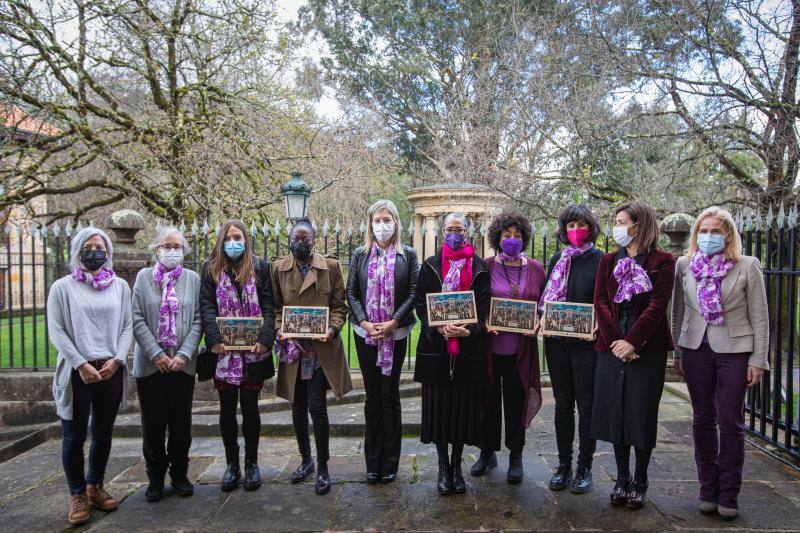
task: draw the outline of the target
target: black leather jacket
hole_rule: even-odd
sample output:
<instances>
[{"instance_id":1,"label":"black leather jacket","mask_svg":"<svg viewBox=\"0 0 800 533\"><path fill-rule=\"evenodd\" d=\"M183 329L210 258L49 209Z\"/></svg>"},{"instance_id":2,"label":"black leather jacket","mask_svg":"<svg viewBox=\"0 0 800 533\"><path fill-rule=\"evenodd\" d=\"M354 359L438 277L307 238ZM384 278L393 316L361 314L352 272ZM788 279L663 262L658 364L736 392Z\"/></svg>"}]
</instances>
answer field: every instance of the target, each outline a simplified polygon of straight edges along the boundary
<instances>
[{"instance_id":1,"label":"black leather jacket","mask_svg":"<svg viewBox=\"0 0 800 533\"><path fill-rule=\"evenodd\" d=\"M403 244L403 254L398 253L395 260L395 308L392 318L398 321L398 327L405 327L414 324L414 297L419 271L419 265L416 250ZM350 319L352 324L357 325L362 321L368 320L365 308L368 278L369 256L362 245L355 250L351 259L346 290L346 295L350 311Z\"/></svg>"}]
</instances>

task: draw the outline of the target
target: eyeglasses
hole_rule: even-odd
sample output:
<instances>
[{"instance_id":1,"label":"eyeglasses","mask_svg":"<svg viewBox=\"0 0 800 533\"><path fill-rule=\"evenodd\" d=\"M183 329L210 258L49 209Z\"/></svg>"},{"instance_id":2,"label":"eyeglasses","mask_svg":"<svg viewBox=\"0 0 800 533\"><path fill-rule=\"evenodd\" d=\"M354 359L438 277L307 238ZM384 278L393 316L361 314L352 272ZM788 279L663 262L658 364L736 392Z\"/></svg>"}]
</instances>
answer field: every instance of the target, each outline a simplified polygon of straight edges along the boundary
<instances>
[{"instance_id":1,"label":"eyeglasses","mask_svg":"<svg viewBox=\"0 0 800 533\"><path fill-rule=\"evenodd\" d=\"M461 227L447 227L444 229L444 233L448 235L451 234L462 235L466 235L467 231L465 228Z\"/></svg>"},{"instance_id":2,"label":"eyeglasses","mask_svg":"<svg viewBox=\"0 0 800 533\"><path fill-rule=\"evenodd\" d=\"M174 250L182 251L183 249L183 245L179 244L161 244L163 245L159 245L159 248L166 251L176 251Z\"/></svg>"}]
</instances>

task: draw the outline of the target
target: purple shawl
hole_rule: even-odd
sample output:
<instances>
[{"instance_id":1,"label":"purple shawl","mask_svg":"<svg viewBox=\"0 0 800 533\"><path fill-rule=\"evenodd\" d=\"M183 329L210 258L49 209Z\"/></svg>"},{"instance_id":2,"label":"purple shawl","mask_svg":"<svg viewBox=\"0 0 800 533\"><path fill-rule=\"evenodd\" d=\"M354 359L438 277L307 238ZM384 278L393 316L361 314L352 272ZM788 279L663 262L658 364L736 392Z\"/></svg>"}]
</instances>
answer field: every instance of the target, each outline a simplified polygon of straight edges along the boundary
<instances>
[{"instance_id":1,"label":"purple shawl","mask_svg":"<svg viewBox=\"0 0 800 533\"><path fill-rule=\"evenodd\" d=\"M367 289L366 296L366 311L369 322L380 323L391 320L395 307L394 285L395 281L395 267L397 251L394 245L388 247L385 251L384 258L379 258L379 246L374 243L369 256ZM392 372L394 349L394 338L384 339L372 339L368 334L364 341L370 345L376 345L378 357L376 363L381 369L382 375L390 376Z\"/></svg>"},{"instance_id":2,"label":"purple shawl","mask_svg":"<svg viewBox=\"0 0 800 533\"><path fill-rule=\"evenodd\" d=\"M614 297L614 303L621 303L624 301L630 301L634 295L650 291L653 289L652 283L645 271L636 261L634 258L626 257L619 261L614 269L613 274L618 284L618 289Z\"/></svg>"},{"instance_id":3,"label":"purple shawl","mask_svg":"<svg viewBox=\"0 0 800 533\"><path fill-rule=\"evenodd\" d=\"M562 251L559 259L554 267L539 303L539 311L543 310L545 301L564 301L567 295L568 281L572 258L581 255L594 247L594 243L589 242L579 247L571 246L566 246Z\"/></svg>"},{"instance_id":4,"label":"purple shawl","mask_svg":"<svg viewBox=\"0 0 800 533\"><path fill-rule=\"evenodd\" d=\"M698 249L690 260L690 270L697 283L697 296L700 313L708 323L720 326L724 324L724 313L722 305L721 288L722 282L735 265L734 261L725 258L723 252L709 257Z\"/></svg>"}]
</instances>

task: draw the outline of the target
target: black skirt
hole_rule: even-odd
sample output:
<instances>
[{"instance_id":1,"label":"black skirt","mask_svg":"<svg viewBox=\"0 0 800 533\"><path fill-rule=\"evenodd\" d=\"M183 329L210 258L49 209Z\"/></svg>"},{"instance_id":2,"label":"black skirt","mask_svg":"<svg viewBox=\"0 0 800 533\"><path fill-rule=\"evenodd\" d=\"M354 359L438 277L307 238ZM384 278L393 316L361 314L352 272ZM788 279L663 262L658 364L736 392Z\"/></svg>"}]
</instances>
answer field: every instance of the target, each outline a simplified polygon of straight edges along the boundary
<instances>
[{"instance_id":1,"label":"black skirt","mask_svg":"<svg viewBox=\"0 0 800 533\"><path fill-rule=\"evenodd\" d=\"M666 352L641 354L639 359L626 363L621 361L610 352L597 352L591 431L591 437L615 444L630 445L643 449L651 449L656 446L659 405L663 390L667 356Z\"/></svg>"},{"instance_id":2,"label":"black skirt","mask_svg":"<svg viewBox=\"0 0 800 533\"><path fill-rule=\"evenodd\" d=\"M458 384L449 381L443 384L422 384L422 393L421 443L480 445L482 440L482 429L481 422L482 416L483 396L477 387Z\"/></svg>"}]
</instances>

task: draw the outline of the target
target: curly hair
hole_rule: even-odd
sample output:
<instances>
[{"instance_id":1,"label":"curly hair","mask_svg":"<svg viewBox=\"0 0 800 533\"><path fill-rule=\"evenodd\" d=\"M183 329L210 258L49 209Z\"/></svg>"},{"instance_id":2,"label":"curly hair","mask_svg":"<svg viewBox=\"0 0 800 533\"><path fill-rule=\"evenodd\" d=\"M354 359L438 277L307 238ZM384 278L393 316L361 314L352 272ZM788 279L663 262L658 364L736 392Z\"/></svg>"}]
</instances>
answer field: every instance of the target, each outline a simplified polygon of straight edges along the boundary
<instances>
[{"instance_id":1,"label":"curly hair","mask_svg":"<svg viewBox=\"0 0 800 533\"><path fill-rule=\"evenodd\" d=\"M498 252L500 251L501 236L504 231L515 225L522 235L523 249L527 248L530 242L532 233L532 226L529 220L520 213L516 212L504 211L493 218L489 226L487 234L488 242L491 248Z\"/></svg>"},{"instance_id":2,"label":"curly hair","mask_svg":"<svg viewBox=\"0 0 800 533\"><path fill-rule=\"evenodd\" d=\"M567 227L570 222L583 221L589 227L590 233L586 242L595 242L601 233L601 229L598 218L594 214L585 204L575 204L567 207L560 213L558 220L558 227L555 233L555 237L563 244L569 244L567 236Z\"/></svg>"}]
</instances>

